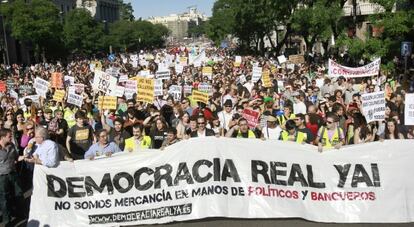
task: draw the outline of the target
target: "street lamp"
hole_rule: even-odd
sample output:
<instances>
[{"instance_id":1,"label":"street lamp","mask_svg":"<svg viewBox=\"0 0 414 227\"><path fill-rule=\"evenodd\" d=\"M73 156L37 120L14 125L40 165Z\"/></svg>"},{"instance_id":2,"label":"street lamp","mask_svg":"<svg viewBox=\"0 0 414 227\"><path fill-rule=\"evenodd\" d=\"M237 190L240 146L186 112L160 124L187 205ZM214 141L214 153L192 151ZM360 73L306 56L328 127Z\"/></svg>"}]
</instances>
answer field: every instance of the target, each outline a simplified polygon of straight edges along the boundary
<instances>
[{"instance_id":1,"label":"street lamp","mask_svg":"<svg viewBox=\"0 0 414 227\"><path fill-rule=\"evenodd\" d=\"M0 15L2 23L3 34L4 44L6 56L6 65L9 65L9 56L8 45L6 32L5 25L5 20L4 22L5 17L2 15ZM9 2L6 0L2 0L0 4L7 3Z\"/></svg>"}]
</instances>

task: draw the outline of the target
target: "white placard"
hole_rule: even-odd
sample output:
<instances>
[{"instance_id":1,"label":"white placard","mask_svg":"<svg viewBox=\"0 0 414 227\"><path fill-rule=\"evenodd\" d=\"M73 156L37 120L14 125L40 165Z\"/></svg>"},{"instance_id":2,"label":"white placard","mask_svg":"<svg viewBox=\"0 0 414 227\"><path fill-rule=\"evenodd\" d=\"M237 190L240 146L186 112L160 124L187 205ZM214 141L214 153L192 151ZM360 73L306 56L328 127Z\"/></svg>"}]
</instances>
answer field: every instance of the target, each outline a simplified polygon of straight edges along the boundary
<instances>
[{"instance_id":1,"label":"white placard","mask_svg":"<svg viewBox=\"0 0 414 227\"><path fill-rule=\"evenodd\" d=\"M74 84L75 80L76 79L72 76L64 76L64 84L68 86L70 86Z\"/></svg>"},{"instance_id":2,"label":"white placard","mask_svg":"<svg viewBox=\"0 0 414 227\"><path fill-rule=\"evenodd\" d=\"M253 67L252 74L252 82L255 83L259 80L261 79L262 73L262 67Z\"/></svg>"},{"instance_id":3,"label":"white placard","mask_svg":"<svg viewBox=\"0 0 414 227\"><path fill-rule=\"evenodd\" d=\"M410 93L405 95L405 107L404 112L405 110L405 116L404 121L405 125L414 125L414 94Z\"/></svg>"},{"instance_id":4,"label":"white placard","mask_svg":"<svg viewBox=\"0 0 414 227\"><path fill-rule=\"evenodd\" d=\"M67 103L69 103L75 105L79 107L81 107L83 103L83 97L80 95L70 93L68 94Z\"/></svg>"},{"instance_id":5,"label":"white placard","mask_svg":"<svg viewBox=\"0 0 414 227\"><path fill-rule=\"evenodd\" d=\"M35 78L34 86L36 93L44 98L46 98L46 94L48 90L48 88L50 84L49 82L38 77Z\"/></svg>"},{"instance_id":6,"label":"white placard","mask_svg":"<svg viewBox=\"0 0 414 227\"><path fill-rule=\"evenodd\" d=\"M184 89L182 90L184 90L184 94L191 94L192 92L192 88L194 88L190 85L184 85Z\"/></svg>"},{"instance_id":7,"label":"white placard","mask_svg":"<svg viewBox=\"0 0 414 227\"><path fill-rule=\"evenodd\" d=\"M128 80L128 75L126 74L120 74L120 76L118 82L120 83L124 82Z\"/></svg>"},{"instance_id":8,"label":"white placard","mask_svg":"<svg viewBox=\"0 0 414 227\"><path fill-rule=\"evenodd\" d=\"M170 77L170 72L167 68L167 70L159 71L156 72L155 78L158 79L165 80L169 80L171 76Z\"/></svg>"},{"instance_id":9,"label":"white placard","mask_svg":"<svg viewBox=\"0 0 414 227\"><path fill-rule=\"evenodd\" d=\"M117 82L117 78L114 77L104 72L97 70L95 70L95 74L93 84L93 88L100 91L104 92L104 93L109 95L115 88L116 90Z\"/></svg>"},{"instance_id":10,"label":"white placard","mask_svg":"<svg viewBox=\"0 0 414 227\"><path fill-rule=\"evenodd\" d=\"M135 80L127 80L125 83L125 89L124 93L127 99L131 99L133 96L133 95L137 93L137 81Z\"/></svg>"},{"instance_id":11,"label":"white placard","mask_svg":"<svg viewBox=\"0 0 414 227\"><path fill-rule=\"evenodd\" d=\"M202 92L205 92L209 94L213 94L212 93L213 90L211 85L207 83L200 83L198 86L198 90Z\"/></svg>"},{"instance_id":12,"label":"white placard","mask_svg":"<svg viewBox=\"0 0 414 227\"><path fill-rule=\"evenodd\" d=\"M277 57L279 64L282 64L286 62L287 60L285 56L283 55L281 55Z\"/></svg>"},{"instance_id":13,"label":"white placard","mask_svg":"<svg viewBox=\"0 0 414 227\"><path fill-rule=\"evenodd\" d=\"M110 95L111 96L122 97L124 95L125 87L121 86L117 86L115 90L114 89Z\"/></svg>"},{"instance_id":14,"label":"white placard","mask_svg":"<svg viewBox=\"0 0 414 227\"><path fill-rule=\"evenodd\" d=\"M235 63L241 63L242 61L242 57L240 56L235 56Z\"/></svg>"},{"instance_id":15,"label":"white placard","mask_svg":"<svg viewBox=\"0 0 414 227\"><path fill-rule=\"evenodd\" d=\"M170 93L173 97L175 101L181 101L182 93L182 87L178 85L171 85L169 88L169 95Z\"/></svg>"},{"instance_id":16,"label":"white placard","mask_svg":"<svg viewBox=\"0 0 414 227\"><path fill-rule=\"evenodd\" d=\"M316 222L339 223L406 223L414 221L414 193L410 193L414 187L414 179L411 175L414 171L414 153L408 148L412 146L412 140L389 140L342 147L339 151L334 149L321 153L317 152L317 147L289 142L253 139L240 139L208 137L185 140L168 147L163 151L151 150L118 153L108 158L104 157L93 161L87 160L79 160L72 162L61 162L57 168L48 168L42 165L36 165L33 177L33 193L31 197L29 223L33 222L38 226L63 226L68 227L91 226L119 226L153 224L204 219L210 217L249 218L253 219L268 218L299 218Z\"/></svg>"},{"instance_id":17,"label":"white placard","mask_svg":"<svg viewBox=\"0 0 414 227\"><path fill-rule=\"evenodd\" d=\"M385 106L386 102L385 99L385 94L384 90L379 92L370 93L362 94L361 97L363 114L367 120L367 124L373 121L381 121L385 119Z\"/></svg>"},{"instance_id":18,"label":"white placard","mask_svg":"<svg viewBox=\"0 0 414 227\"><path fill-rule=\"evenodd\" d=\"M177 74L182 73L184 68L182 65L176 64L175 66L175 70Z\"/></svg>"},{"instance_id":19,"label":"white placard","mask_svg":"<svg viewBox=\"0 0 414 227\"><path fill-rule=\"evenodd\" d=\"M150 76L150 71L148 70L141 70L139 73L140 76L142 77L146 77L146 78Z\"/></svg>"},{"instance_id":20,"label":"white placard","mask_svg":"<svg viewBox=\"0 0 414 227\"><path fill-rule=\"evenodd\" d=\"M161 79L155 79L154 84L154 96L162 96L163 94L163 80Z\"/></svg>"}]
</instances>

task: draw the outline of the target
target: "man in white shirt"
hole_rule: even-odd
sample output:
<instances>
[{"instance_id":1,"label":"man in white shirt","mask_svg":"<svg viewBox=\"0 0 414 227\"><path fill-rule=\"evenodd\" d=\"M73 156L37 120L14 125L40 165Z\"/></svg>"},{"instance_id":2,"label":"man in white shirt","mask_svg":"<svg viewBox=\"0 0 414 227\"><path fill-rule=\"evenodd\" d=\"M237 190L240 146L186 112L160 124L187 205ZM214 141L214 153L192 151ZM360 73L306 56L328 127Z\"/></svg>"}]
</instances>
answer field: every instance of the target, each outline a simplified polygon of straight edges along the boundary
<instances>
[{"instance_id":1,"label":"man in white shirt","mask_svg":"<svg viewBox=\"0 0 414 227\"><path fill-rule=\"evenodd\" d=\"M279 126L277 118L276 118L272 116L267 116L267 122L266 126L262 129L262 138L266 139L275 140L279 140L280 136L280 134L282 131L281 127Z\"/></svg>"},{"instance_id":2,"label":"man in white shirt","mask_svg":"<svg viewBox=\"0 0 414 227\"><path fill-rule=\"evenodd\" d=\"M228 99L224 102L223 107L224 105L224 110L218 113L218 117L220 121L221 127L227 130L229 129L229 124L232 119L234 111L233 110L233 104L231 100L229 99Z\"/></svg>"},{"instance_id":3,"label":"man in white shirt","mask_svg":"<svg viewBox=\"0 0 414 227\"><path fill-rule=\"evenodd\" d=\"M57 167L59 163L59 151L58 146L56 143L49 139L49 135L47 129L39 127L36 131L35 134L35 140L37 148L33 154L33 157L23 159L27 162L36 164L43 165L50 168Z\"/></svg>"}]
</instances>

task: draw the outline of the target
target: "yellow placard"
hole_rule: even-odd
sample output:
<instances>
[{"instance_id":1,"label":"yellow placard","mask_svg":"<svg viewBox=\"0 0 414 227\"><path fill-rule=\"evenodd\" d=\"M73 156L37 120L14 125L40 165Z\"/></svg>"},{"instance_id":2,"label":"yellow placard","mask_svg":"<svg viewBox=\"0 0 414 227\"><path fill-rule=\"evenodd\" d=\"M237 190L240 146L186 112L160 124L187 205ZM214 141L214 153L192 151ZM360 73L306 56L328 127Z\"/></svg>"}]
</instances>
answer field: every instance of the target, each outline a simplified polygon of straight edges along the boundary
<instances>
[{"instance_id":1,"label":"yellow placard","mask_svg":"<svg viewBox=\"0 0 414 227\"><path fill-rule=\"evenodd\" d=\"M272 87L272 84L270 80L270 73L267 69L266 71L263 71L262 74L262 79L261 77L263 84L263 86L269 88L267 87Z\"/></svg>"},{"instance_id":2,"label":"yellow placard","mask_svg":"<svg viewBox=\"0 0 414 227\"><path fill-rule=\"evenodd\" d=\"M203 67L202 70L202 75L205 76L212 76L212 67Z\"/></svg>"},{"instance_id":3,"label":"yellow placard","mask_svg":"<svg viewBox=\"0 0 414 227\"><path fill-rule=\"evenodd\" d=\"M180 61L179 59L180 63L180 65L185 66L187 66L188 58L186 57L180 57Z\"/></svg>"},{"instance_id":4,"label":"yellow placard","mask_svg":"<svg viewBox=\"0 0 414 227\"><path fill-rule=\"evenodd\" d=\"M192 99L196 102L201 102L207 104L208 104L209 97L208 93L202 92L197 90L193 90L192 93Z\"/></svg>"},{"instance_id":5,"label":"yellow placard","mask_svg":"<svg viewBox=\"0 0 414 227\"><path fill-rule=\"evenodd\" d=\"M113 96L99 96L98 99L98 108L101 110L105 109L106 110L116 110L117 108L117 97Z\"/></svg>"},{"instance_id":6,"label":"yellow placard","mask_svg":"<svg viewBox=\"0 0 414 227\"><path fill-rule=\"evenodd\" d=\"M65 91L63 90L56 90L54 94L53 99L54 100L58 102L62 102L64 97L65 97Z\"/></svg>"},{"instance_id":7,"label":"yellow placard","mask_svg":"<svg viewBox=\"0 0 414 227\"><path fill-rule=\"evenodd\" d=\"M141 101L149 103L153 103L154 97L154 80L141 77L138 77L137 80L138 87L137 98L138 101Z\"/></svg>"}]
</instances>

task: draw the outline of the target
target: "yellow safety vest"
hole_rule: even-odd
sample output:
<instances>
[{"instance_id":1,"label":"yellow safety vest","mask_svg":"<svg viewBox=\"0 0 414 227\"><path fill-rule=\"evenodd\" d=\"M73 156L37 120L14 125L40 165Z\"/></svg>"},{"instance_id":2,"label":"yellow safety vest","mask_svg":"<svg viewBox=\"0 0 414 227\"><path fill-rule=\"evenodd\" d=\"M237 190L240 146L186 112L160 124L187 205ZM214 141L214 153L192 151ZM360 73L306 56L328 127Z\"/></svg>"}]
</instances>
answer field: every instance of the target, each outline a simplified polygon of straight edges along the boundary
<instances>
[{"instance_id":1,"label":"yellow safety vest","mask_svg":"<svg viewBox=\"0 0 414 227\"><path fill-rule=\"evenodd\" d=\"M73 111L69 108L65 108L64 113L64 118L67 122L69 128L70 128L76 124L75 113L75 111Z\"/></svg>"},{"instance_id":2,"label":"yellow safety vest","mask_svg":"<svg viewBox=\"0 0 414 227\"><path fill-rule=\"evenodd\" d=\"M129 150L135 150L136 143L135 142L135 138L133 137L131 137L125 140L125 146L124 150L128 151ZM140 148L142 149L146 149L150 147L152 142L151 138L148 136L143 136L143 137L140 143Z\"/></svg>"},{"instance_id":3,"label":"yellow safety vest","mask_svg":"<svg viewBox=\"0 0 414 227\"><path fill-rule=\"evenodd\" d=\"M248 133L248 138L256 138L255 133L253 131L249 130ZM239 129L237 136L237 138L244 138L242 135L242 134Z\"/></svg>"},{"instance_id":4,"label":"yellow safety vest","mask_svg":"<svg viewBox=\"0 0 414 227\"><path fill-rule=\"evenodd\" d=\"M284 116L286 115L282 115L278 117L279 124L282 125L288 120L290 119L294 119L296 118L295 114L290 114L289 118L288 119Z\"/></svg>"},{"instance_id":5,"label":"yellow safety vest","mask_svg":"<svg viewBox=\"0 0 414 227\"><path fill-rule=\"evenodd\" d=\"M295 136L295 141L298 143L306 142L307 138L307 134L299 131L296 131ZM289 135L288 131L283 130L281 134L282 141L289 141Z\"/></svg>"},{"instance_id":6,"label":"yellow safety vest","mask_svg":"<svg viewBox=\"0 0 414 227\"><path fill-rule=\"evenodd\" d=\"M341 142L340 133L343 133L342 129L338 127L337 128L331 139L329 139L328 132L328 130L324 127L323 127L319 130L318 134L321 135L321 139L320 141L322 144L324 148L333 148L333 147Z\"/></svg>"}]
</instances>

